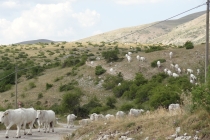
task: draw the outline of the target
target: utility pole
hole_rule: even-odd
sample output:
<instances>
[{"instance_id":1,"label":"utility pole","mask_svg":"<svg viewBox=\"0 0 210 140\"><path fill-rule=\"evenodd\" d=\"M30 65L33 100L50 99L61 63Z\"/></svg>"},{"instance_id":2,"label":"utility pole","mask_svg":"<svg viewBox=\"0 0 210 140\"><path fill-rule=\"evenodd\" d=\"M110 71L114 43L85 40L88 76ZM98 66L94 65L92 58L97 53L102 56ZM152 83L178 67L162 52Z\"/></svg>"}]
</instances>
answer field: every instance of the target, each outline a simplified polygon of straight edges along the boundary
<instances>
[{"instance_id":1,"label":"utility pole","mask_svg":"<svg viewBox=\"0 0 210 140\"><path fill-rule=\"evenodd\" d=\"M206 44L205 53L206 51L205 58L205 84L207 80L208 63L209 51L209 0L207 0L207 4L206 2L207 6L206 15Z\"/></svg>"},{"instance_id":2,"label":"utility pole","mask_svg":"<svg viewBox=\"0 0 210 140\"><path fill-rule=\"evenodd\" d=\"M18 108L17 105L17 70L18 72L17 68L18 69L16 65L15 67L15 108L17 109Z\"/></svg>"}]
</instances>

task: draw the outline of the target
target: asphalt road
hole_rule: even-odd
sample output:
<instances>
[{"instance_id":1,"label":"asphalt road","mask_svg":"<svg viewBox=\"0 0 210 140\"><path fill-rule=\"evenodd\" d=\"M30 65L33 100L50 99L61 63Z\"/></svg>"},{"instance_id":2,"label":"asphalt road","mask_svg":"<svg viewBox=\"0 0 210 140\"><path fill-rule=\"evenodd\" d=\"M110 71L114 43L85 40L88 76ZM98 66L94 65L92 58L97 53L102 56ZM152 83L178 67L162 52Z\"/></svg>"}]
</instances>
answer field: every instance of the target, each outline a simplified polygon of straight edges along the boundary
<instances>
[{"instance_id":1,"label":"asphalt road","mask_svg":"<svg viewBox=\"0 0 210 140\"><path fill-rule=\"evenodd\" d=\"M59 123L54 129L55 131L56 132L44 133L43 129L41 129L41 132L38 132L38 129L33 129L32 131L32 135L23 135L23 130L20 131L21 134L21 138L18 138L20 140L62 140L63 136L67 135L67 134L71 133L77 129L79 128L79 126L75 126L72 128L68 128L67 129L66 124ZM9 130L9 138L5 138L5 134L6 130L1 130L0 133L0 140L8 140L12 139L10 140L16 139L17 140L17 138L16 138L15 138L16 134L16 130ZM25 131L28 132L28 129Z\"/></svg>"}]
</instances>

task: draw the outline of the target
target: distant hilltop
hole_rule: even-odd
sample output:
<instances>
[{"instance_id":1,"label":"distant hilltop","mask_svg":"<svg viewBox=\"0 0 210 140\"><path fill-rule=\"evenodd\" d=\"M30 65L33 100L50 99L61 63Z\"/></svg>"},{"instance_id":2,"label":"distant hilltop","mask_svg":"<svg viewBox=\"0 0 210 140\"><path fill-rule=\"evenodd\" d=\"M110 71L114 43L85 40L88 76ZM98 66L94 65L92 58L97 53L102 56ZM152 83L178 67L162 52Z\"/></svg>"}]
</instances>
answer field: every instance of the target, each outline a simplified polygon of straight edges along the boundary
<instances>
[{"instance_id":1,"label":"distant hilltop","mask_svg":"<svg viewBox=\"0 0 210 140\"><path fill-rule=\"evenodd\" d=\"M17 43L14 44L31 44L42 43L46 43L57 42L59 41L54 41L46 39L36 39L38 40L33 40L25 41Z\"/></svg>"}]
</instances>

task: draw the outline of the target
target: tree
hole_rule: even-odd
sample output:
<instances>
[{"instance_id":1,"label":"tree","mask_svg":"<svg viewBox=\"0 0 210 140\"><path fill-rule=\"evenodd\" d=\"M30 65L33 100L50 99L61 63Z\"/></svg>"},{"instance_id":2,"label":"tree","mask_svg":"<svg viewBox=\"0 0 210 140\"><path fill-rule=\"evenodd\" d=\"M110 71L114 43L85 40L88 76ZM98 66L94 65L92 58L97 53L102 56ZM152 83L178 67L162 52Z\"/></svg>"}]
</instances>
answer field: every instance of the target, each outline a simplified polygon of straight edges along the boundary
<instances>
[{"instance_id":1,"label":"tree","mask_svg":"<svg viewBox=\"0 0 210 140\"><path fill-rule=\"evenodd\" d=\"M102 56L104 57L107 62L115 61L118 60L118 56L119 52L118 47L114 47L116 48L114 50L102 52Z\"/></svg>"},{"instance_id":2,"label":"tree","mask_svg":"<svg viewBox=\"0 0 210 140\"><path fill-rule=\"evenodd\" d=\"M63 96L61 104L62 109L65 113L65 111L71 112L73 111L80 106L80 98L82 94L80 90L78 89L73 90L75 91L69 92L67 93L63 95Z\"/></svg>"}]
</instances>

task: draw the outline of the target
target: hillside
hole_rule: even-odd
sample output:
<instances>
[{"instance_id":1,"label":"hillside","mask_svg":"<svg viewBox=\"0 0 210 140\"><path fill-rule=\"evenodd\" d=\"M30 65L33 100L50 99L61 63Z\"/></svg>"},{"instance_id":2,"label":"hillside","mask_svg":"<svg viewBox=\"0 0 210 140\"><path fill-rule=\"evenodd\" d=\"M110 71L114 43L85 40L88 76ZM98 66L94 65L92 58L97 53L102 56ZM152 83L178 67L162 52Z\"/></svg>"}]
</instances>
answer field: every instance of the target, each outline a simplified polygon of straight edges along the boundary
<instances>
[{"instance_id":1,"label":"hillside","mask_svg":"<svg viewBox=\"0 0 210 140\"><path fill-rule=\"evenodd\" d=\"M157 43L181 45L187 41L188 40L190 40L196 44L200 44L206 41L204 40L205 34L204 35L205 28L205 11L201 11L203 12L200 12L188 15L179 19L165 21L159 24L149 27L150 26L154 24L158 23L158 21L153 23L131 27L123 28L93 36L83 39L77 41L84 42L96 42L98 43L103 41L106 42L113 41L111 40L118 39L115 41L122 43L132 43L151 44L155 44ZM133 34L128 36L121 38L121 37L126 35L129 34ZM176 40L176 38L181 38L183 39ZM189 25L195 25L193 26L187 26Z\"/></svg>"},{"instance_id":2,"label":"hillside","mask_svg":"<svg viewBox=\"0 0 210 140\"><path fill-rule=\"evenodd\" d=\"M204 124L200 125L197 120L193 123L195 126L190 127L190 132L186 131L188 122L206 114L206 111L193 115L189 114L191 105L190 102L185 103L187 99L191 100L189 96L179 98L180 102L184 104L184 114L179 117L167 115L167 112L164 108L161 113L150 106L150 102L139 104L134 102L138 101L129 96L115 97L113 90L108 87L118 87L114 78L107 84L108 88L102 85L111 79L110 74L117 78L120 72L123 78L122 84L135 81L136 74L142 74L147 79L149 84L156 84L148 81L154 79L153 76L163 72L164 67L170 69L170 64L178 64L182 70L190 68L196 71L197 67L201 69L201 74L197 82L202 84L203 76L204 56L205 44L198 45L193 49L180 48L168 45L163 45L163 50L146 53L151 46L142 46L138 52L139 45L133 45L133 47L123 44L97 44L74 42L63 42L53 43L42 43L22 45L18 45L0 46L0 53L1 62L0 69L0 83L1 89L5 88L6 91L0 92L0 106L2 110L10 108L14 108L15 102L14 69L14 64L18 65L18 73L17 98L23 107L28 107L32 106L37 109L53 109L59 117L66 121L65 115L71 111L67 110L63 113L60 105L64 99L64 95L75 93L74 87L82 92L77 108L70 112L78 113L78 119L86 118L87 114L84 113L87 106L91 107L92 111L100 111L104 114L115 114L117 110L121 109L127 104L126 110L132 107L142 107L146 110L151 109L152 116L149 118L145 117L141 117L135 120L123 121L111 121L104 125L104 122L97 122L80 129L74 135L74 139L82 139L87 136L91 139L99 136L100 131L103 131L102 135L118 131L125 133L129 131L136 131L129 135L136 138L144 138L148 136L152 138L162 138L174 133L174 128L179 125L173 125L173 120L176 119L182 127L182 133L186 132L193 136L195 130L201 130L202 137L208 129ZM164 91L169 98L169 100L173 99L173 94L182 96L183 90L180 89L185 85L190 87L189 90L193 89L193 85L189 83L189 77L184 71L180 76L178 83L174 83L177 79L168 77L163 81L158 83L164 88L169 88ZM119 60L107 63L102 54L114 50L118 47L119 55L118 53ZM161 63L161 68L151 67L151 63L158 59L163 59L167 61ZM95 75L96 67L100 65L107 71L101 75ZM129 64L125 57L125 53L132 52L132 60ZM107 101L114 99L115 99L114 108L107 108ZM146 62L141 62L136 59L137 54L146 58ZM87 56L87 61L81 65L74 65L81 63L83 56ZM134 89L135 87L127 85L131 90L124 93L125 95ZM169 59L169 55L170 50L174 53L173 58ZM8 80L10 79L11 85L2 86ZM157 129L161 124L165 125L158 132ZM69 85L66 90L61 90L64 85ZM141 125L141 122L147 118L148 122ZM143 135L139 135L142 130L150 133L144 133ZM167 83L167 80L172 80L172 83ZM143 85L138 86L140 91ZM143 127L137 131L138 126ZM168 90L172 87L174 91ZM207 117L204 122L209 121ZM153 89L149 87L145 84L148 89ZM110 68L114 68L111 73ZM148 94L144 90L143 94ZM188 118L186 123L184 118ZM153 124L158 124L155 128ZM136 82L141 81L139 78ZM2 74L6 71L6 75ZM190 92L186 91L186 95ZM11 86L11 89L6 89ZM92 132L96 133L93 136ZM162 120L169 120L163 122Z\"/></svg>"},{"instance_id":3,"label":"hillside","mask_svg":"<svg viewBox=\"0 0 210 140\"><path fill-rule=\"evenodd\" d=\"M56 43L58 44L41 45L43 44L24 45L19 45L11 47L1 47L1 57L6 55L11 62L15 60L17 65L21 65L24 61L27 62L25 58L21 58L21 54L25 54L26 58L30 59L35 62L35 64L47 67L47 65L53 64L56 62L64 62L67 57L64 57L72 53L75 54L81 54L85 52L89 54L93 54L95 58L100 56L101 60L95 60L92 66L88 60L85 65L80 67L76 71L76 76L68 76L68 73L73 71L71 67L63 68L55 66L56 67L49 68L44 71L37 77L30 79L26 78L27 74L27 70L23 71L23 76L19 77L18 84L18 100L22 102L27 105L31 105L36 104L38 98L38 94L42 93L44 97L40 99L41 103L49 107L57 102L58 104L61 100L63 92L59 94L59 86L73 80L73 79L79 82L79 86L86 92L86 96L91 98L93 94L99 96L99 99L104 99L103 96L111 95L111 92L105 90L99 86L94 84L97 80L98 76L95 75L95 66L100 65L107 71L105 75L100 76L104 81L107 74L115 75L121 72L125 80L131 80L135 77L136 73L141 72L146 78L150 78L157 73L162 72L164 68L170 68L170 63L177 63L180 67L185 69L190 68L195 69L203 66L204 54L205 49L204 45L200 45L191 50L187 50L184 48L169 48L165 50L148 53L142 52L132 53L132 62L129 64L123 55L129 51L133 51L134 48L130 49L126 48L120 48L122 54L118 56L122 58L122 61L118 62L107 63L101 56L101 52L105 50L109 50L113 48L108 46L103 49L103 50L98 47L91 46L85 47L85 43L83 47L76 47L77 44L71 43ZM14 94L15 88L13 85L11 90L1 93L1 102L3 107L14 105ZM151 67L151 62L158 59L164 59L167 61L161 65L161 69ZM140 62L136 60L136 55L138 55L146 57L146 62ZM173 51L174 55L172 60L170 60L168 55L169 51ZM47 83L55 85L50 89L46 91L46 85ZM30 83L35 84L35 87L31 87ZM13 50L19 51L13 55ZM103 94L96 94L102 91L105 93ZM113 72L108 71L111 68L113 68ZM71 51L71 49L75 49L77 51ZM60 78L57 83L55 80ZM23 68L18 69L25 69L25 67L21 67Z\"/></svg>"}]
</instances>

